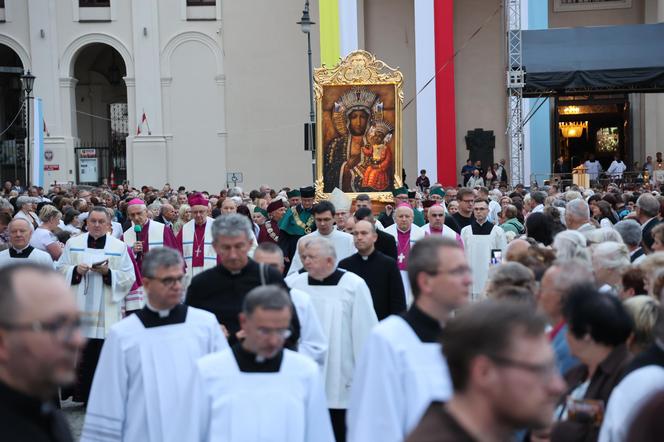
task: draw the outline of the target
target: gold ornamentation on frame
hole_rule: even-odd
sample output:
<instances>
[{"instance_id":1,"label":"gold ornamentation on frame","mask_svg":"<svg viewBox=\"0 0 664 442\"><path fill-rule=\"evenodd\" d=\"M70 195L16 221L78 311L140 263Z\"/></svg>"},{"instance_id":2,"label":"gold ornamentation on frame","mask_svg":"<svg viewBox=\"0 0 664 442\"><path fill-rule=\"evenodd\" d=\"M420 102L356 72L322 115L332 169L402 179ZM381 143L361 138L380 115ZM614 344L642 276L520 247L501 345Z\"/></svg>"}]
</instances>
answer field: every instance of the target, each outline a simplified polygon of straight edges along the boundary
<instances>
[{"instance_id":1,"label":"gold ornamentation on frame","mask_svg":"<svg viewBox=\"0 0 664 442\"><path fill-rule=\"evenodd\" d=\"M316 119L316 200L328 199L333 188L339 186L352 200L360 193L367 193L374 201L393 202L392 190L401 187L403 162L402 136L403 74L397 69L392 68L367 51L359 50L351 53L336 66L317 68L314 73L314 88L317 112ZM391 166L387 166L391 154Z\"/></svg>"}]
</instances>

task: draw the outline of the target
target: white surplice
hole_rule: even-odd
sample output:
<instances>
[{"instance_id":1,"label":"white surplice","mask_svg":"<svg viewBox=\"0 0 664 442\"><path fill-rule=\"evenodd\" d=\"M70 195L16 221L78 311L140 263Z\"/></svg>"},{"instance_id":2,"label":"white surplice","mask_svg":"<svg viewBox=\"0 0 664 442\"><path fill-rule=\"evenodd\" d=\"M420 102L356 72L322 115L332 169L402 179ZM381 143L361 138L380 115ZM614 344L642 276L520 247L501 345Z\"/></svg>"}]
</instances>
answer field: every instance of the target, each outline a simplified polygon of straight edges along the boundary
<instances>
[{"instance_id":1,"label":"white surplice","mask_svg":"<svg viewBox=\"0 0 664 442\"><path fill-rule=\"evenodd\" d=\"M173 438L178 415L189 415L189 410L182 406L188 396L196 361L203 356L229 347L214 314L191 307L187 307L186 322L146 328L135 313L112 327L104 343L91 390L81 441L86 442L136 441L149 442L177 441Z\"/></svg>"},{"instance_id":2,"label":"white surplice","mask_svg":"<svg viewBox=\"0 0 664 442\"><path fill-rule=\"evenodd\" d=\"M291 299L295 308L300 324L300 338L298 342L298 353L308 356L313 360L322 368L324 364L328 346L326 337L323 331L320 321L313 305L309 294L299 289L290 289Z\"/></svg>"},{"instance_id":3,"label":"white surplice","mask_svg":"<svg viewBox=\"0 0 664 442\"><path fill-rule=\"evenodd\" d=\"M55 268L55 264L53 260L49 254L45 251L34 248L30 254L27 258L14 258L10 256L9 249L6 249L0 252L0 268L11 264L15 264L25 262L29 262L43 265L48 267Z\"/></svg>"},{"instance_id":4,"label":"white surplice","mask_svg":"<svg viewBox=\"0 0 664 442\"><path fill-rule=\"evenodd\" d=\"M298 245L299 247L299 242L302 238L321 237L330 240L334 246L336 254L336 264L348 257L358 252L354 245L353 236L345 232L340 231L335 228L329 235L321 235L318 230L304 236L298 240ZM288 275L296 273L303 267L299 254L300 253L295 253L292 262L290 269L289 267Z\"/></svg>"},{"instance_id":5,"label":"white surplice","mask_svg":"<svg viewBox=\"0 0 664 442\"><path fill-rule=\"evenodd\" d=\"M333 442L334 438L318 366L307 357L288 350L283 350L283 358L278 372L241 372L232 351L229 349L201 358L197 363L191 390L187 396L181 424L177 428L175 440L193 442Z\"/></svg>"},{"instance_id":6,"label":"white surplice","mask_svg":"<svg viewBox=\"0 0 664 442\"><path fill-rule=\"evenodd\" d=\"M91 265L108 259L108 267L111 271L111 286L104 284L102 275L89 270L82 278L81 282L72 288L76 294L77 306L81 312L82 332L85 337L90 338L104 339L111 326L122 319L121 310L124 300L136 279L134 268L125 243L107 234L104 249L92 249L87 247L89 232L69 239L57 264L57 268L65 277L66 282L70 282L77 265L82 264Z\"/></svg>"},{"instance_id":7,"label":"white surplice","mask_svg":"<svg viewBox=\"0 0 664 442\"><path fill-rule=\"evenodd\" d=\"M401 442L417 424L427 408L432 401L445 401L451 398L453 390L446 362L442 354L440 343L425 343L421 341L407 322L399 316L393 315L383 320L372 330L356 369L347 416L348 434L348 442Z\"/></svg>"},{"instance_id":8,"label":"white surplice","mask_svg":"<svg viewBox=\"0 0 664 442\"><path fill-rule=\"evenodd\" d=\"M507 244L505 232L501 227L494 225L489 235L473 235L472 224L461 229L461 236L463 240L465 253L472 271L472 277L473 281L472 290L473 299L477 299L484 291L491 261L491 251L495 249L500 249L504 255Z\"/></svg>"},{"instance_id":9,"label":"white surplice","mask_svg":"<svg viewBox=\"0 0 664 442\"><path fill-rule=\"evenodd\" d=\"M327 339L328 349L323 369L328 407L334 409L345 409L347 406L354 369L366 340L373 326L378 323L370 292L364 280L351 272L345 272L336 285L309 285L308 273L302 273L292 281L292 287L307 292L310 296Z\"/></svg>"}]
</instances>

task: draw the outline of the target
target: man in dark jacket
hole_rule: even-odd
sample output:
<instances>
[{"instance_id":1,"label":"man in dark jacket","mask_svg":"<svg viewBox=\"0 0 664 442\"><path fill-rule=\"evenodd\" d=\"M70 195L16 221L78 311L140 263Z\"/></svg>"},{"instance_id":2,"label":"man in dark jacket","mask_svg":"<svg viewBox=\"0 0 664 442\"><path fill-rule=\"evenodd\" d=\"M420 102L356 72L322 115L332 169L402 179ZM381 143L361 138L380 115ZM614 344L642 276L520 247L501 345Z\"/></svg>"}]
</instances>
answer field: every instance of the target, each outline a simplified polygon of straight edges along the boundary
<instances>
[{"instance_id":1,"label":"man in dark jacket","mask_svg":"<svg viewBox=\"0 0 664 442\"><path fill-rule=\"evenodd\" d=\"M364 279L371 293L374 308L379 321L393 314L398 314L406 310L406 304L404 288L395 259L391 258L376 250L374 246L378 236L375 225L366 220L356 221L353 231L354 244L359 252L339 262L339 267L352 272Z\"/></svg>"},{"instance_id":2,"label":"man in dark jacket","mask_svg":"<svg viewBox=\"0 0 664 442\"><path fill-rule=\"evenodd\" d=\"M0 273L0 364L0 439L15 442L68 442L73 440L67 423L54 400L60 387L73 383L76 376L75 368L77 355L85 342L80 330L79 314L71 292L64 279L52 269L32 263L23 263L3 268Z\"/></svg>"}]
</instances>

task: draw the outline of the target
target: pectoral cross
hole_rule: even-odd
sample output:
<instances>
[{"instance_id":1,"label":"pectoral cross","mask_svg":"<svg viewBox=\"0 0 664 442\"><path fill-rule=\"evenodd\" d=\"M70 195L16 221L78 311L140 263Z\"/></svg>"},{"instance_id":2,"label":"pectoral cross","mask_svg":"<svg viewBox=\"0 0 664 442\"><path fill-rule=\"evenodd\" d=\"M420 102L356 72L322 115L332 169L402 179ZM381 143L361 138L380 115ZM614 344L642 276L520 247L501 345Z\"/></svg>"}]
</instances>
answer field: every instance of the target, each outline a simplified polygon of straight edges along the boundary
<instances>
[{"instance_id":1,"label":"pectoral cross","mask_svg":"<svg viewBox=\"0 0 664 442\"><path fill-rule=\"evenodd\" d=\"M398 256L398 262L399 264L403 264L403 263L405 259L405 255L402 253L401 252Z\"/></svg>"},{"instance_id":2,"label":"pectoral cross","mask_svg":"<svg viewBox=\"0 0 664 442\"><path fill-rule=\"evenodd\" d=\"M196 257L200 257L202 252L201 250L201 246L199 245L197 249L195 251L195 255Z\"/></svg>"}]
</instances>

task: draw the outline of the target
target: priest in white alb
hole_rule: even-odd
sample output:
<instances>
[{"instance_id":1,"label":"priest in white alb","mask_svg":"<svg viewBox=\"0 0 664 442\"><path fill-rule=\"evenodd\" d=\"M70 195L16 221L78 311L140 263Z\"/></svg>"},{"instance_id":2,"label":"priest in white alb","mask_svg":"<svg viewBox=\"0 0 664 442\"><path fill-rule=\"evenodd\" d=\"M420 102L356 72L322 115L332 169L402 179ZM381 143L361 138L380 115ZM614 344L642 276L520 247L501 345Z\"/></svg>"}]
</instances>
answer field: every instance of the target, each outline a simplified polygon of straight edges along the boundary
<instances>
[{"instance_id":1,"label":"priest in white alb","mask_svg":"<svg viewBox=\"0 0 664 442\"><path fill-rule=\"evenodd\" d=\"M181 255L171 248L155 247L143 257L142 275L146 298L146 307L112 326L104 344L94 378L81 439L86 442L138 441L151 442L176 441L174 434L177 415L188 415L189 411L183 405L188 394L196 362L202 356L225 349L228 345L213 314L180 303L183 291L184 267Z\"/></svg>"},{"instance_id":2,"label":"priest in white alb","mask_svg":"<svg viewBox=\"0 0 664 442\"><path fill-rule=\"evenodd\" d=\"M334 438L326 405L326 400L319 368L310 358L284 348L284 342L289 337L292 307L288 293L283 289L273 284L252 289L245 297L239 319L243 340L229 349L203 357L197 362L191 386L184 400L182 413L173 413L173 419L179 421L175 429L173 440L192 442L249 442L253 441L288 442L333 442Z\"/></svg>"},{"instance_id":3,"label":"priest in white alb","mask_svg":"<svg viewBox=\"0 0 664 442\"><path fill-rule=\"evenodd\" d=\"M503 255L507 246L505 231L500 227L488 221L489 210L487 201L479 199L474 201L473 212L474 218L468 226L464 227L461 231L461 236L463 240L466 255L473 271L473 277L472 294L473 300L479 299L484 292L485 287L492 258L492 253Z\"/></svg>"},{"instance_id":4,"label":"priest in white alb","mask_svg":"<svg viewBox=\"0 0 664 442\"><path fill-rule=\"evenodd\" d=\"M214 219L208 216L209 212L209 201L202 193L196 193L188 197L188 203L191 207L192 219L181 227L176 238L179 250L181 250L186 264L187 272L187 279L185 285L187 286L193 277L208 269L213 268L217 265L218 261L217 255L212 245L213 239L211 233L211 227Z\"/></svg>"},{"instance_id":5,"label":"priest in white alb","mask_svg":"<svg viewBox=\"0 0 664 442\"><path fill-rule=\"evenodd\" d=\"M140 270L142 263L143 256L149 252L150 248L159 247L169 247L179 251L179 246L173 233L171 228L157 221L149 219L146 205L144 201L135 197L127 203L127 215L131 221L131 225L123 234L123 239L126 244L131 247Z\"/></svg>"},{"instance_id":6,"label":"priest in white alb","mask_svg":"<svg viewBox=\"0 0 664 442\"><path fill-rule=\"evenodd\" d=\"M363 279L353 273L337 269L335 247L325 238L311 238L306 244L302 254L306 272L298 275L291 282L291 288L302 290L309 294L328 341L328 351L323 370L328 404L336 440L343 441L345 434L345 414L348 403L354 368L370 332L377 320L369 288Z\"/></svg>"},{"instance_id":7,"label":"priest in white alb","mask_svg":"<svg viewBox=\"0 0 664 442\"><path fill-rule=\"evenodd\" d=\"M9 247L0 252L0 267L21 262L28 261L54 268L54 263L52 258L47 252L35 248L30 245L30 241L34 228L32 224L27 220L23 218L15 218L8 224L7 228L9 239Z\"/></svg>"},{"instance_id":8,"label":"priest in white alb","mask_svg":"<svg viewBox=\"0 0 664 442\"><path fill-rule=\"evenodd\" d=\"M90 386L101 348L110 327L122 319L122 309L125 299L136 279L134 268L126 244L110 235L111 217L104 207L93 207L87 219L88 232L69 239L57 264L58 269L72 286L81 315L82 334L89 339L79 362L77 383L74 393L74 400L78 402L87 402Z\"/></svg>"},{"instance_id":9,"label":"priest in white alb","mask_svg":"<svg viewBox=\"0 0 664 442\"><path fill-rule=\"evenodd\" d=\"M463 248L463 241L461 238L460 234L456 233L453 229L445 225L446 216L444 207L438 203L434 203L428 210L428 218L429 222L421 228L424 230L425 235L438 236L455 241Z\"/></svg>"},{"instance_id":10,"label":"priest in white alb","mask_svg":"<svg viewBox=\"0 0 664 442\"><path fill-rule=\"evenodd\" d=\"M393 236L397 246L397 263L402 279L406 296L407 307L412 303L412 295L407 272L408 258L411 249L414 244L425 237L425 232L421 228L414 224L414 212L411 206L406 203L400 203L395 210L395 223L386 228L385 232Z\"/></svg>"},{"instance_id":11,"label":"priest in white alb","mask_svg":"<svg viewBox=\"0 0 664 442\"><path fill-rule=\"evenodd\" d=\"M348 441L353 442L402 442L416 425L432 401L447 401L453 393L447 365L438 339L451 312L467 303L469 287L472 281L469 268L463 250L455 241L438 237L428 237L414 245L410 255L408 271L415 299L409 310L403 315L393 315L380 322L372 331L355 370L348 412Z\"/></svg>"},{"instance_id":12,"label":"priest in white alb","mask_svg":"<svg viewBox=\"0 0 664 442\"><path fill-rule=\"evenodd\" d=\"M298 244L304 238L314 238L321 237L327 239L333 244L336 254L337 259L336 264L343 259L356 253L357 251L355 247L352 235L336 229L334 224L336 211L335 207L330 201L322 201L313 207L312 212L317 230L306 235L298 240ZM298 252L293 257L291 265L287 275L290 275L298 272L304 267Z\"/></svg>"}]
</instances>

